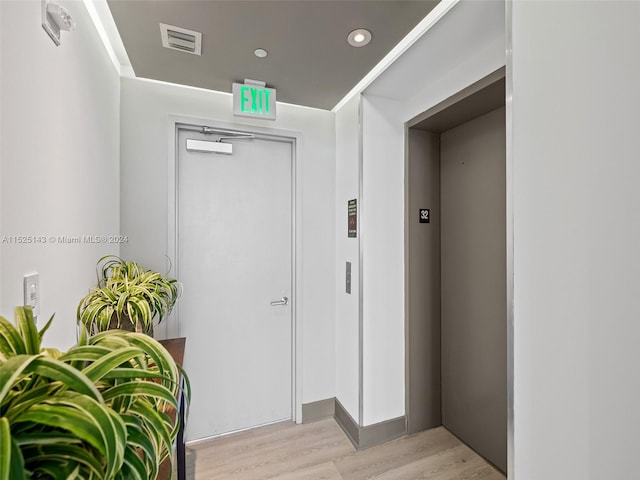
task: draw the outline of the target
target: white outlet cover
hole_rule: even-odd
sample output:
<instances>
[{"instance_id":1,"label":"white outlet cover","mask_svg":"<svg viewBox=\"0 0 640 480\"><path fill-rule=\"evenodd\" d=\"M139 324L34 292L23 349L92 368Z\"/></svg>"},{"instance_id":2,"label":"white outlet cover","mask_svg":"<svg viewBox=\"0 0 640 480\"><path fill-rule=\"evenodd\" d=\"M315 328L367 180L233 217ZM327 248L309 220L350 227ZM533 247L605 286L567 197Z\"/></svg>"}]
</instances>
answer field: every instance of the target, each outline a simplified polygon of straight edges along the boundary
<instances>
[{"instance_id":1,"label":"white outlet cover","mask_svg":"<svg viewBox=\"0 0 640 480\"><path fill-rule=\"evenodd\" d=\"M24 305L32 308L34 317L39 316L40 304L39 275L38 272L33 274L27 275L24 276L23 287Z\"/></svg>"}]
</instances>

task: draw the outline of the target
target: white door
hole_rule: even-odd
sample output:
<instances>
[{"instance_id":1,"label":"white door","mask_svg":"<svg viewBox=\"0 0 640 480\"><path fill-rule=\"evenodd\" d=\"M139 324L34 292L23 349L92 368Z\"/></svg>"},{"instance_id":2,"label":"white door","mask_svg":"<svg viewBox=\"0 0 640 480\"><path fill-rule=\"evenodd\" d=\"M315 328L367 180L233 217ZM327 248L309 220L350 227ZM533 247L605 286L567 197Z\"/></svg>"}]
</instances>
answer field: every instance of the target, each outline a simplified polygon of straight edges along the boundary
<instances>
[{"instance_id":1,"label":"white door","mask_svg":"<svg viewBox=\"0 0 640 480\"><path fill-rule=\"evenodd\" d=\"M189 441L292 418L292 143L268 139L223 140L233 144L233 155L186 151L186 139L212 140L212 136L185 130L179 130L178 185L178 266L184 292L179 304L179 332L186 337L185 367L192 384L192 402L186 432ZM286 304L270 305L286 297Z\"/></svg>"}]
</instances>

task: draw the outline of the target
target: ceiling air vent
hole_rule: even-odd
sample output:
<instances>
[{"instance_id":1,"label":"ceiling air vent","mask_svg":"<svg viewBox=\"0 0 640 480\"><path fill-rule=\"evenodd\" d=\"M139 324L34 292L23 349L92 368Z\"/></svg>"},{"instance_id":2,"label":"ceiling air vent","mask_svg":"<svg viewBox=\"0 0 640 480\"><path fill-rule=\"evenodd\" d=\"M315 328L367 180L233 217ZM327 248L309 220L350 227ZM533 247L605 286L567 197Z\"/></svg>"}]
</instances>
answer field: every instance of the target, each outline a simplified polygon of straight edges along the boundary
<instances>
[{"instance_id":1,"label":"ceiling air vent","mask_svg":"<svg viewBox=\"0 0 640 480\"><path fill-rule=\"evenodd\" d=\"M197 55L201 55L201 47L202 33L175 26L160 23L160 26L163 46L167 48L181 51Z\"/></svg>"}]
</instances>

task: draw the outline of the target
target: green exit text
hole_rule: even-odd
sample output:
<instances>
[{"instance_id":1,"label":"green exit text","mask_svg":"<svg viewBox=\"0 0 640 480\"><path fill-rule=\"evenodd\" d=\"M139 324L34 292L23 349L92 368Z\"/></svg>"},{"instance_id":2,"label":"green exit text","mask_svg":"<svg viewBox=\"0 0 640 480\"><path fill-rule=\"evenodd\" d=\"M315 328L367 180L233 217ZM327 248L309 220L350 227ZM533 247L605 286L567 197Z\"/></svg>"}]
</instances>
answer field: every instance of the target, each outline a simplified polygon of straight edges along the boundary
<instances>
[{"instance_id":1,"label":"green exit text","mask_svg":"<svg viewBox=\"0 0 640 480\"><path fill-rule=\"evenodd\" d=\"M270 106L269 99L271 91L257 87L245 86L240 87L240 109L242 113L248 113L260 115L270 115Z\"/></svg>"}]
</instances>

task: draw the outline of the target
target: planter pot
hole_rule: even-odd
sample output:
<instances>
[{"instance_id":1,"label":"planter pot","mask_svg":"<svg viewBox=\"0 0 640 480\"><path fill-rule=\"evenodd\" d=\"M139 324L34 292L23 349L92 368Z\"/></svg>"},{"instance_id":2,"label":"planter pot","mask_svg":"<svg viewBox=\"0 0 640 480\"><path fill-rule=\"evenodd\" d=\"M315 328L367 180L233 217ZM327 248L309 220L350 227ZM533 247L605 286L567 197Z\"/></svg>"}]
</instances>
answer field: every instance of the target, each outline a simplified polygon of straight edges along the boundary
<instances>
[{"instance_id":1,"label":"planter pot","mask_svg":"<svg viewBox=\"0 0 640 480\"><path fill-rule=\"evenodd\" d=\"M151 325L149 331L145 331L141 323L134 324L131 320L127 314L123 315L120 319L120 323L118 326L118 318L116 313L114 313L111 318L109 325L109 330L113 330L118 329L133 332L145 333L151 337L153 337L153 325Z\"/></svg>"}]
</instances>

